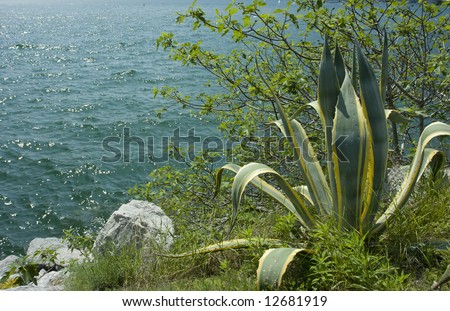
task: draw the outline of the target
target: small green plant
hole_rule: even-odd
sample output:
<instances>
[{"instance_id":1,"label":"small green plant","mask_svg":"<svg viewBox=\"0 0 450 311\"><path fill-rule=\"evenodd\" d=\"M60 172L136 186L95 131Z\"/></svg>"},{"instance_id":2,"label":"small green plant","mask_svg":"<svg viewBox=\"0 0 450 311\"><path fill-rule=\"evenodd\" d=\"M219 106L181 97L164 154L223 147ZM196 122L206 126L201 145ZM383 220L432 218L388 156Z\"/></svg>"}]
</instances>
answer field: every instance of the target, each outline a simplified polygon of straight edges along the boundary
<instances>
[{"instance_id":1,"label":"small green plant","mask_svg":"<svg viewBox=\"0 0 450 311\"><path fill-rule=\"evenodd\" d=\"M95 254L91 261L71 266L71 274L66 284L66 288L77 290L117 290L129 286L137 279L142 263L142 255L140 251L132 247L128 249L124 248L118 251L113 248L109 251L102 254Z\"/></svg>"},{"instance_id":2,"label":"small green plant","mask_svg":"<svg viewBox=\"0 0 450 311\"><path fill-rule=\"evenodd\" d=\"M450 135L450 126L439 121L426 126L419 139L415 155L410 166L409 172L392 202L385 209L381 204L382 188L387 166L388 152L388 144L387 117L400 117L397 112L385 109L388 60L386 35L385 37L382 59L381 79L378 85L374 73L361 49L357 45L353 55L352 75L348 72L342 56L337 45L333 57L326 38L318 77L318 100L309 104L317 111L322 121L324 130L328 178L323 171L301 122L297 119L298 113L291 117L287 115L276 94L272 91L280 119L275 123L290 143L305 185L293 187L278 173L267 165L256 163L251 163L241 167L234 164L227 164L218 171L215 188L219 190L223 171L228 169L236 174L231 190L233 207L231 230L236 222L238 210L243 193L249 183L268 194L296 216L304 228L313 229L323 220L333 218L339 231L350 231L354 230L367 239L375 239L386 227L387 222L395 212L403 207L410 196L415 185L431 162L436 170L442 165L444 157L438 150L425 148L434 137ZM261 258L257 273L258 289L274 288L280 285L287 267L298 253L309 254L310 250L295 247L269 249ZM270 175L277 184L277 189L258 176L263 174ZM306 107L300 107L299 112Z\"/></svg>"},{"instance_id":3,"label":"small green plant","mask_svg":"<svg viewBox=\"0 0 450 311\"><path fill-rule=\"evenodd\" d=\"M36 278L41 270L50 271L55 271L60 269L62 267L56 262L58 253L52 249L42 249L44 250L39 250L30 256L26 255L20 258L13 264L8 272L0 281L5 286L15 286L26 285L32 283L36 284L37 280Z\"/></svg>"},{"instance_id":4,"label":"small green plant","mask_svg":"<svg viewBox=\"0 0 450 311\"><path fill-rule=\"evenodd\" d=\"M337 230L337 227L333 222L318 225L311 233L311 240L309 244L312 251L309 260L309 270L304 272L304 277L300 280L305 283L300 283L298 288L305 290L402 290L406 289L408 276L400 272L390 264L384 253L378 254L376 249L370 250L366 247L364 239L355 231L344 232Z\"/></svg>"},{"instance_id":5,"label":"small green plant","mask_svg":"<svg viewBox=\"0 0 450 311\"><path fill-rule=\"evenodd\" d=\"M10 278L3 282L0 282L0 290L2 290L11 288L21 285L19 284L18 283L18 279L16 278Z\"/></svg>"},{"instance_id":6,"label":"small green plant","mask_svg":"<svg viewBox=\"0 0 450 311\"><path fill-rule=\"evenodd\" d=\"M69 248L71 251L76 250L80 251L80 252L84 257L88 258L92 252L93 247L94 243L94 239L91 235L85 234L79 234L75 228L71 228L63 231L64 235L63 240L67 243Z\"/></svg>"}]
</instances>

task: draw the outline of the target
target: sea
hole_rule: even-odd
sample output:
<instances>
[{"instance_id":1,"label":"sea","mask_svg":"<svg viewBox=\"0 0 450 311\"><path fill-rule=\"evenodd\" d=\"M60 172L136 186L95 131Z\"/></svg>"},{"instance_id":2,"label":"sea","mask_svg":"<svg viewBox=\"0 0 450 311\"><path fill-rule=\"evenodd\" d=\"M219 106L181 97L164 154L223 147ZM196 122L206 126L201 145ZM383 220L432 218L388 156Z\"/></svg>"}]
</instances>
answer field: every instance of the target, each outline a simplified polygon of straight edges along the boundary
<instances>
[{"instance_id":1,"label":"sea","mask_svg":"<svg viewBox=\"0 0 450 311\"><path fill-rule=\"evenodd\" d=\"M149 173L158 166L167 164L160 155L156 164L146 152L163 155L165 146L163 137L188 136L189 130L195 129L195 135L202 137L218 135L214 121L204 119L196 113L160 97L153 97L154 87L177 86L185 93L193 95L202 91L212 78L206 71L193 67L184 67L169 58L169 52L156 48L156 39L164 32L174 32L177 41L203 41L212 48L228 46L226 39L206 31L193 33L188 23L176 25L177 12L183 12L192 4L190 0L0 0L0 259L11 254L23 254L29 242L36 237L62 237L64 229L77 228L81 232L95 232L120 205L130 200L127 189L147 181ZM215 8L223 8L230 2L226 0L204 1L196 2L212 15Z\"/></svg>"},{"instance_id":2,"label":"sea","mask_svg":"<svg viewBox=\"0 0 450 311\"><path fill-rule=\"evenodd\" d=\"M150 172L163 165L184 165L168 162L166 142L174 138L189 139L194 135L197 142L216 141L221 139L215 120L204 118L194 110L184 109L174 102L154 95L153 90L164 86L175 86L184 94L193 96L201 92L224 92L217 87L205 87L214 84L214 78L201 68L185 67L169 58L169 52L157 48L156 40L163 32L176 34L174 39L179 42L202 42L209 49L225 53L234 46L230 39L201 29L193 32L188 22L176 24L177 12L183 12L191 6L192 0L0 0L0 259L11 254L23 254L31 240L37 237L61 237L66 229L76 228L80 233L96 233L112 212L131 199L128 189L148 181ZM223 10L231 0L198 0L197 4L212 18L216 9ZM266 9L271 11L287 1L269 0ZM249 3L253 0L241 0Z\"/></svg>"}]
</instances>

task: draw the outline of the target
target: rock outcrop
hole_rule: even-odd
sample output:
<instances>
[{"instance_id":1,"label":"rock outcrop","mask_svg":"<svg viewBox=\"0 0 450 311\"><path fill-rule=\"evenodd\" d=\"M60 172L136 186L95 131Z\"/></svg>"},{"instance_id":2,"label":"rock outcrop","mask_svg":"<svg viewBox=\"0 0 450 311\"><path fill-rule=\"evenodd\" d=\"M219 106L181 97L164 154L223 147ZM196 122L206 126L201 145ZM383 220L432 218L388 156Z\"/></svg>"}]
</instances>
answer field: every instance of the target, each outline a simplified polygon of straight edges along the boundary
<instances>
[{"instance_id":1,"label":"rock outcrop","mask_svg":"<svg viewBox=\"0 0 450 311\"><path fill-rule=\"evenodd\" d=\"M144 245L151 245L167 249L173 244L173 233L174 231L172 221L169 217L167 217L161 208L154 204L146 201L133 200L123 205L116 211L112 214L104 226L100 231L94 245L94 250L101 253L108 250L112 246L115 250L119 250L125 247L135 247L140 248Z\"/></svg>"},{"instance_id":2,"label":"rock outcrop","mask_svg":"<svg viewBox=\"0 0 450 311\"><path fill-rule=\"evenodd\" d=\"M130 246L141 248L148 246L167 249L172 245L174 229L170 218L165 215L161 208L154 204L144 201L133 200L123 205L113 213L99 233L94 244L94 251L101 253L112 249L117 250ZM85 258L80 251L70 249L69 245L60 238L51 237L49 238L36 238L30 242L26 253L25 260L13 255L7 257L0 261L0 280L9 274L15 265L31 265L38 268L38 275L34 275L34 282L24 286L13 287L7 290L37 291L64 290L64 282L69 274L67 267L70 263L76 262L80 263L91 258ZM14 279L21 276L17 274L9 277Z\"/></svg>"},{"instance_id":3,"label":"rock outcrop","mask_svg":"<svg viewBox=\"0 0 450 311\"><path fill-rule=\"evenodd\" d=\"M384 187L384 196L389 199L392 199L396 195L400 188L410 169L410 165L406 166L397 166L387 169L386 177ZM450 168L444 168L442 172L443 180L444 185L450 185ZM425 171L425 174L429 173L429 171Z\"/></svg>"},{"instance_id":4,"label":"rock outcrop","mask_svg":"<svg viewBox=\"0 0 450 311\"><path fill-rule=\"evenodd\" d=\"M39 262L46 265L50 265L54 264L64 266L74 261L78 261L84 259L84 258L80 251L76 250L70 250L69 245L59 238L53 237L47 238L37 238L33 239L30 243L26 254L31 260L35 262ZM53 258L49 258L53 255Z\"/></svg>"},{"instance_id":5,"label":"rock outcrop","mask_svg":"<svg viewBox=\"0 0 450 311\"><path fill-rule=\"evenodd\" d=\"M39 274L35 278L36 284L32 283L24 286L14 287L7 290L21 290L26 291L51 290L55 291L64 289L64 279L68 276L67 265L72 262L77 262L85 259L78 250L70 250L68 245L62 239L54 237L48 238L36 238L31 241L27 250L25 259L21 263L19 257L12 255L6 258L0 262L0 279L9 274L14 265L30 270L38 269ZM21 278L20 271L16 271L10 278Z\"/></svg>"},{"instance_id":6,"label":"rock outcrop","mask_svg":"<svg viewBox=\"0 0 450 311\"><path fill-rule=\"evenodd\" d=\"M14 255L11 255L7 257L0 261L0 280L4 278L5 276L9 274L10 270L12 269L15 264L17 264L20 259L19 257Z\"/></svg>"}]
</instances>

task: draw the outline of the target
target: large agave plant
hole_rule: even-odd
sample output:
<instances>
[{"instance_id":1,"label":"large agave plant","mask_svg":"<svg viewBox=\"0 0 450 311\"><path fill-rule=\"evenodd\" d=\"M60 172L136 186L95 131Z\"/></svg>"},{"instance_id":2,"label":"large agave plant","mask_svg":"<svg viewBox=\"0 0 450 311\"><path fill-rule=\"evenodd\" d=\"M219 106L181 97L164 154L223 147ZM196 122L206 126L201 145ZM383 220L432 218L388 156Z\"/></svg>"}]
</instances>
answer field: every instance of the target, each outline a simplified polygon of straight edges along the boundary
<instances>
[{"instance_id":1,"label":"large agave plant","mask_svg":"<svg viewBox=\"0 0 450 311\"><path fill-rule=\"evenodd\" d=\"M287 115L277 99L277 108L281 118L275 123L291 144L295 158L301 171L305 185L293 187L278 173L266 165L258 163L251 163L241 167L234 164L228 164L219 169L215 187L220 188L221 176L225 169L236 173L231 191L233 204L232 227L236 220L239 205L246 186L250 183L272 197L296 216L305 228L312 228L325 217L334 217L339 230L353 229L368 237L381 233L387 222L397 209L402 208L410 195L416 182L423 174L427 165L434 161L443 162L442 152L424 147L435 137L450 134L450 126L439 122L433 123L426 127L419 139L416 152L407 175L398 192L389 205L382 210L381 200L382 188L387 166L388 148L388 132L386 119L396 115L396 111L384 110L388 64L387 39L384 43L380 83L377 82L375 75L365 56L357 46L354 53L353 74L348 73L338 46L335 50L334 58L326 39L321 63L318 90L318 100L309 104L317 111L323 123L327 153L327 178L318 161L304 129L300 121ZM282 277L288 265L298 253L308 253L306 249L290 248L274 248L266 251L260 260L257 276L259 289L274 288L281 284ZM221 249L227 246L234 247L245 244L243 239L224 242L210 249ZM279 187L274 187L258 176L263 174L270 175Z\"/></svg>"}]
</instances>

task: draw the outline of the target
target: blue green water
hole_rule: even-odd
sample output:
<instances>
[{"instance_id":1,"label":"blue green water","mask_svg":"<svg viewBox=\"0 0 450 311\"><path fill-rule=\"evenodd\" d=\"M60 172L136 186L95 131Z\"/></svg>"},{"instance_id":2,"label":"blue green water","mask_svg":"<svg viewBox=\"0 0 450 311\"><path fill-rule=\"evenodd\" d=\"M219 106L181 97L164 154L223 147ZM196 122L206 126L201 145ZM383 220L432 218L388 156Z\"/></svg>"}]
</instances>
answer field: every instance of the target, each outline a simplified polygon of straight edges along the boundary
<instances>
[{"instance_id":1,"label":"blue green water","mask_svg":"<svg viewBox=\"0 0 450 311\"><path fill-rule=\"evenodd\" d=\"M122 137L125 127L131 131L131 135L143 137L172 135L173 129L180 127L182 133L195 126L198 135L206 135L213 130L213 124L207 124L174 105L159 119L155 112L168 102L160 98L153 98L152 89L163 85L177 85L188 92L196 92L208 78L203 71L193 68L183 68L178 64L169 60L166 52L156 50L155 39L163 32L175 32L179 41L200 39L186 25L175 25L176 11L182 11L190 5L191 0L80 0L0 0L0 258L13 253L21 253L32 238L62 235L62 230L72 227L95 230L122 203L128 201L127 190L135 184L143 182L155 166L149 161L140 162L136 153L131 153L130 161L104 162L101 158L109 155L101 145L105 137ZM229 1L215 1L205 7L219 6Z\"/></svg>"}]
</instances>

